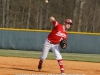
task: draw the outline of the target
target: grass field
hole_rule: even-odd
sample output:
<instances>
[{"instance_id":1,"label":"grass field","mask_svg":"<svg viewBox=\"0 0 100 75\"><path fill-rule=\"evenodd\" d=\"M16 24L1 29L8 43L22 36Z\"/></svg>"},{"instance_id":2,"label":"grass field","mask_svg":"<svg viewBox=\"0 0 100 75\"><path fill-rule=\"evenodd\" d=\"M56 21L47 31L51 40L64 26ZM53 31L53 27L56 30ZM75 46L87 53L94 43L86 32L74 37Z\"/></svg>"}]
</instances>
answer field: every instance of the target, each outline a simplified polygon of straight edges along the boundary
<instances>
[{"instance_id":1,"label":"grass field","mask_svg":"<svg viewBox=\"0 0 100 75\"><path fill-rule=\"evenodd\" d=\"M96 62L100 63L100 54L86 54L72 53L61 53L61 54L63 58L63 60L69 60L74 61L78 61L91 62ZM32 58L39 58L41 53L42 52L36 51L31 51L17 50L10 50L0 49L0 56L13 57L19 57ZM53 53L54 52L49 52L47 59L55 59L55 57Z\"/></svg>"}]
</instances>

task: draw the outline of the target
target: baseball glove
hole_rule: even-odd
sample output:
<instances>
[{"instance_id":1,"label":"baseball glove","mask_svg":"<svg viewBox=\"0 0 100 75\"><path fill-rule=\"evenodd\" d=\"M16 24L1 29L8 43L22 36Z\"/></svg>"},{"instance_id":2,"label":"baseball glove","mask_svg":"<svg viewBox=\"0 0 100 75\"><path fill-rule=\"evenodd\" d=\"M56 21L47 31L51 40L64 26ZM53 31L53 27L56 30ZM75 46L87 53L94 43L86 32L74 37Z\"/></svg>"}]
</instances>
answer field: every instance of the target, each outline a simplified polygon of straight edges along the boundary
<instances>
[{"instance_id":1,"label":"baseball glove","mask_svg":"<svg viewBox=\"0 0 100 75\"><path fill-rule=\"evenodd\" d=\"M67 41L65 40L61 40L60 42L60 46L62 49L66 49L67 45Z\"/></svg>"}]
</instances>

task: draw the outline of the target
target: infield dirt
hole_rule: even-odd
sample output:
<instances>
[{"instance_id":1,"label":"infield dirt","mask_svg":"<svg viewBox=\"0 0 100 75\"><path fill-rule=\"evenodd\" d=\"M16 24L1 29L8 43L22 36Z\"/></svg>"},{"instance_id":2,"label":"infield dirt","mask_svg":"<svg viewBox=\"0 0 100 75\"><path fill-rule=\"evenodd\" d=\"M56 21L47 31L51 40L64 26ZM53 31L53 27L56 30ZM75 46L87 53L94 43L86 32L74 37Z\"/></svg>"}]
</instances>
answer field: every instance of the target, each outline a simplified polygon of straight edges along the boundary
<instances>
[{"instance_id":1,"label":"infield dirt","mask_svg":"<svg viewBox=\"0 0 100 75\"><path fill-rule=\"evenodd\" d=\"M45 60L43 64L43 67L41 71L38 71L37 67L39 59L30 58L26 58L10 57L0 57L0 75L41 75L39 74L44 75L49 75L60 74L59 66L57 61L55 60ZM100 75L100 63L83 62L76 61L63 61L64 66L66 75Z\"/></svg>"}]
</instances>

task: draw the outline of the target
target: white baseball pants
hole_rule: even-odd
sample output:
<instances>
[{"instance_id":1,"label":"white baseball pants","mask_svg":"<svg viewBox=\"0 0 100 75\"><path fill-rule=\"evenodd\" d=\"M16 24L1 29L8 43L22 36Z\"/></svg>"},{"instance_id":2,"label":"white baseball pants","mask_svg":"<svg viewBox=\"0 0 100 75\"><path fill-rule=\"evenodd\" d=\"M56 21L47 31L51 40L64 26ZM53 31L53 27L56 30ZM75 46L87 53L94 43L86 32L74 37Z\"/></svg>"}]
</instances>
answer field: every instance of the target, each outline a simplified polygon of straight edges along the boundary
<instances>
[{"instance_id":1,"label":"white baseball pants","mask_svg":"<svg viewBox=\"0 0 100 75\"><path fill-rule=\"evenodd\" d=\"M62 59L62 56L61 56L58 46L59 48L59 44L50 44L49 40L47 39L46 39L44 44L43 47L42 53L40 57L41 60L45 60L47 57L48 53L50 49L52 50L56 58L56 60Z\"/></svg>"}]
</instances>

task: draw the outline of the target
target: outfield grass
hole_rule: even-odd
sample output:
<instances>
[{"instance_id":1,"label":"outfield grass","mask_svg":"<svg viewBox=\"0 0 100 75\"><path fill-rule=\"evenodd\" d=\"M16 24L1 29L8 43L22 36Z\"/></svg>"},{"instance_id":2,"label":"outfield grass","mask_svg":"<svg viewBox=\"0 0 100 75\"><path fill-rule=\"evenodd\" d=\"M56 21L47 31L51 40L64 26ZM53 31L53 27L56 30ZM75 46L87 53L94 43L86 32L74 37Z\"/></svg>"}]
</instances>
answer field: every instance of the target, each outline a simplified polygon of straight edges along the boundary
<instances>
[{"instance_id":1,"label":"outfield grass","mask_svg":"<svg viewBox=\"0 0 100 75\"><path fill-rule=\"evenodd\" d=\"M100 54L86 54L72 53L61 53L61 54L63 58L63 60L68 60L75 61L79 61L92 62L96 62L100 63ZM8 56L13 57L19 57L32 58L39 58L41 53L42 52L36 51L31 51L17 50L6 50L0 49L0 56L5 56L10 57ZM55 59L55 57L53 53L54 52L49 52L47 59Z\"/></svg>"}]
</instances>

